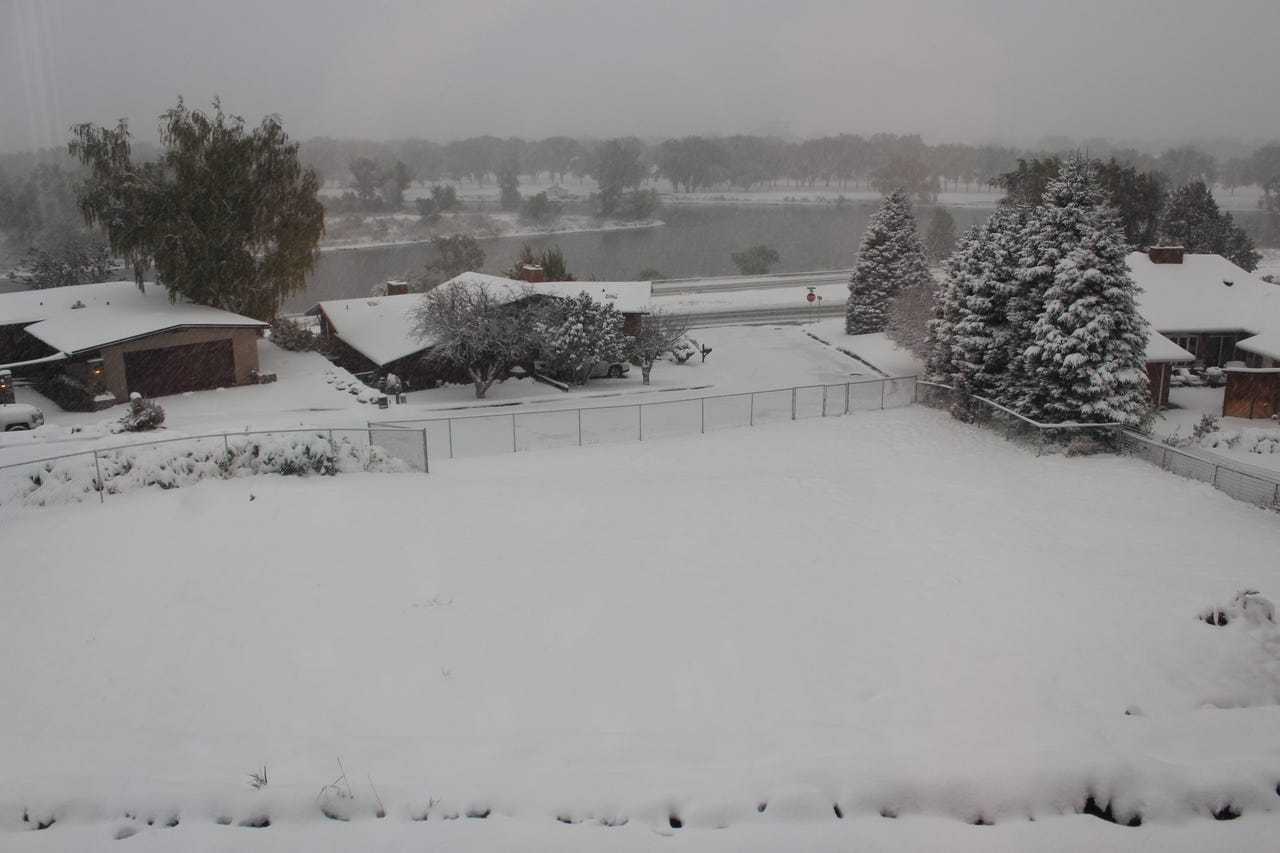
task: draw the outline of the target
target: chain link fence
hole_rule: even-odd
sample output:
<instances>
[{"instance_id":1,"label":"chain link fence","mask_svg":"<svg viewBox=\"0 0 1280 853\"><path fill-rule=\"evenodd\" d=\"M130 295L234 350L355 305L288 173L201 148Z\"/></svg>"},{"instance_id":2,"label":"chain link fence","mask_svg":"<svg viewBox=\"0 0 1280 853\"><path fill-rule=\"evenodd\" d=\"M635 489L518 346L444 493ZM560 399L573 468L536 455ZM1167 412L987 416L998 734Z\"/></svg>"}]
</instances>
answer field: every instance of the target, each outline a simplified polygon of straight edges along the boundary
<instances>
[{"instance_id":1,"label":"chain link fence","mask_svg":"<svg viewBox=\"0 0 1280 853\"><path fill-rule=\"evenodd\" d=\"M959 419L973 422L1003 434L1009 440L1034 449L1037 455L1044 452L1086 453L1101 450L1133 456L1179 476L1210 484L1234 499L1261 507L1280 509L1280 474L1229 460L1198 448L1178 448L1122 428L1119 424L1090 425L1037 423L985 398L964 394L949 386L919 380L916 385L918 403L949 411Z\"/></svg>"},{"instance_id":2,"label":"chain link fence","mask_svg":"<svg viewBox=\"0 0 1280 853\"><path fill-rule=\"evenodd\" d=\"M950 386L921 380L916 384L917 402L931 407L949 411L959 420L975 423L1004 436L1008 440L1031 449L1038 455L1048 452L1064 452L1069 455L1103 452L1119 452L1123 427L1118 424L1040 423L986 398L966 394Z\"/></svg>"},{"instance_id":3,"label":"chain link fence","mask_svg":"<svg viewBox=\"0 0 1280 853\"><path fill-rule=\"evenodd\" d=\"M1176 448L1126 430L1122 436L1122 449L1128 455L1139 458L1176 475L1210 484L1234 499L1261 507L1280 509L1280 474L1254 468L1216 457L1202 450L1190 448Z\"/></svg>"},{"instance_id":4,"label":"chain link fence","mask_svg":"<svg viewBox=\"0 0 1280 853\"><path fill-rule=\"evenodd\" d=\"M228 433L160 439L0 465L0 521L31 508L85 502L105 502L109 496L152 487L167 489L188 486L203 479L226 478L248 474L323 475L359 471L394 472L427 470L427 436L424 430L359 428L316 428Z\"/></svg>"},{"instance_id":5,"label":"chain link fence","mask_svg":"<svg viewBox=\"0 0 1280 853\"><path fill-rule=\"evenodd\" d=\"M707 433L718 430L908 406L915 400L916 376L833 384L804 386L664 401L550 410L378 422L370 422L369 428L385 446L394 446L386 431L407 430L424 433L433 458L458 458L574 446L585 446Z\"/></svg>"}]
</instances>

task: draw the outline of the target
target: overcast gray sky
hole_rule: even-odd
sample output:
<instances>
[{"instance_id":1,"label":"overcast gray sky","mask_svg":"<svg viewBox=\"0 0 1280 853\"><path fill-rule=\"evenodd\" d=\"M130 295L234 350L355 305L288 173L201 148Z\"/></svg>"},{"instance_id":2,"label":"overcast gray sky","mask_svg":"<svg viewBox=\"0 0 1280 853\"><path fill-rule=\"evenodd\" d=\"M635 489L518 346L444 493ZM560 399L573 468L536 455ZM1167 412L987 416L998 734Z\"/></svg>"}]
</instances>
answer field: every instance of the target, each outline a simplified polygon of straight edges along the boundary
<instances>
[{"instance_id":1,"label":"overcast gray sky","mask_svg":"<svg viewBox=\"0 0 1280 853\"><path fill-rule=\"evenodd\" d=\"M1033 141L1046 135L1164 140L1233 137L1251 143L1280 137L1279 0L1066 0L825 2L818 0L474 0L459 3L428 0L0 0L0 151L63 144L74 122L110 123L127 116L137 137L155 138L156 117L182 94L193 107L205 108L217 93L228 110L255 122L266 113L279 112L290 135L383 138L418 136L444 141L482 133L533 138L556 134L658 136L784 129L799 136L836 132L918 132L929 141Z\"/></svg>"}]
</instances>

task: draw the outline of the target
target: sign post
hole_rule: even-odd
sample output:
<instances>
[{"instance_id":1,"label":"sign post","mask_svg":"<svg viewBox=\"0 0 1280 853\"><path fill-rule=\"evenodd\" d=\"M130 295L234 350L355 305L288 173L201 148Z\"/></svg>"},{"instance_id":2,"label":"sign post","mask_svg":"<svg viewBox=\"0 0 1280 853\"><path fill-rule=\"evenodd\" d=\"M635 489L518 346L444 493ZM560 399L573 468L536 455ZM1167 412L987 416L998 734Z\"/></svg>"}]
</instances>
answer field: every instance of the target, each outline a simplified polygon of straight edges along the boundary
<instances>
[{"instance_id":1,"label":"sign post","mask_svg":"<svg viewBox=\"0 0 1280 853\"><path fill-rule=\"evenodd\" d=\"M820 299L815 292L817 287L811 286L807 287L808 292L806 296L806 299L809 304L809 324L814 323L814 310L816 300Z\"/></svg>"}]
</instances>

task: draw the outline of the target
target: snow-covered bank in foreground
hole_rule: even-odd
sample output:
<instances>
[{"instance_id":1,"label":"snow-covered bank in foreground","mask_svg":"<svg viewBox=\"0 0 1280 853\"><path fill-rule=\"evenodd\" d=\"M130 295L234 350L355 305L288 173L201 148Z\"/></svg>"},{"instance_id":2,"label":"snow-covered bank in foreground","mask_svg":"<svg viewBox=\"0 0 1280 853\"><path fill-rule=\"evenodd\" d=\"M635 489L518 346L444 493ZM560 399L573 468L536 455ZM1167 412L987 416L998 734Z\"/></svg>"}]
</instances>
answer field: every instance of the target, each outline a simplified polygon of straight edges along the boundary
<instances>
[{"instance_id":1,"label":"snow-covered bank in foreground","mask_svg":"<svg viewBox=\"0 0 1280 853\"><path fill-rule=\"evenodd\" d=\"M994 839L1072 839L1080 850L1101 839L1158 849L1187 820L1232 806L1246 817L1216 838L1261 839L1275 830L1280 760L1280 637L1271 625L1207 626L1195 614L1247 587L1280 593L1280 531L1273 516L1130 459L1031 457L987 433L917 408L673 440L442 463L435 474L205 482L178 492L140 494L98 507L47 510L6 523L0 616L0 681L22 688L0 692L0 819L5 849L108 848L126 813L182 818L176 830L147 829L131 842L254 845L414 846L421 828L466 850L499 848L523 828L567 846L618 846L605 827L548 828L556 819L630 821L616 836L642 845L678 815L691 848L745 849L762 839L805 838L805 849L848 843L851 820L898 827L874 817L883 809L901 814L906 839L980 838L963 821L995 821ZM340 755L355 794L352 824L325 821L315 795L336 776ZM1139 831L1072 816L1092 795L1123 819L1142 815ZM59 819L47 833L25 833L23 809L35 820ZM250 791L246 774L266 764L271 785ZM437 820L489 809L492 822ZM266 816L270 829L218 827ZM389 816L377 822L370 775Z\"/></svg>"}]
</instances>

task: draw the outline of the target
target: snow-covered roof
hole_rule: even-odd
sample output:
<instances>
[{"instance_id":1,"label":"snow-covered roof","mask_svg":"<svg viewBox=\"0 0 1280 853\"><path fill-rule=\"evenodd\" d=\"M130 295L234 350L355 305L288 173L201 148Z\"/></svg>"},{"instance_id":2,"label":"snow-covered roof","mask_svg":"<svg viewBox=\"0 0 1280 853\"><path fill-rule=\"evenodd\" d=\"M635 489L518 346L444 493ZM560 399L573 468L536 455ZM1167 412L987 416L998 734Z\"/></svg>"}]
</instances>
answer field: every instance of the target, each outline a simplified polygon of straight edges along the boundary
<instances>
[{"instance_id":1,"label":"snow-covered roof","mask_svg":"<svg viewBox=\"0 0 1280 853\"><path fill-rule=\"evenodd\" d=\"M1236 348L1280 361L1280 323L1274 329L1237 342Z\"/></svg>"},{"instance_id":2,"label":"snow-covered roof","mask_svg":"<svg viewBox=\"0 0 1280 853\"><path fill-rule=\"evenodd\" d=\"M381 366L428 348L432 342L418 337L414 332L413 310L420 304L422 294L411 294L325 301L317 305L342 341L375 363ZM501 301L511 301L525 297L531 292L563 298L568 298L586 292L599 302L612 305L623 313L650 313L651 282L571 282L531 283L468 271L445 282L441 287L456 283L481 286Z\"/></svg>"},{"instance_id":3,"label":"snow-covered roof","mask_svg":"<svg viewBox=\"0 0 1280 853\"><path fill-rule=\"evenodd\" d=\"M1152 332L1146 348L1145 357L1146 362L1172 362L1195 361L1195 355L1177 344L1168 338L1156 332Z\"/></svg>"},{"instance_id":4,"label":"snow-covered roof","mask_svg":"<svg viewBox=\"0 0 1280 853\"><path fill-rule=\"evenodd\" d=\"M153 283L147 285L148 293L144 294L133 281L111 282L34 290L30 289L0 294L0 325L24 325L59 316L78 305L88 308L104 307L108 305L139 304L153 292L159 293L167 303L167 294L163 288Z\"/></svg>"},{"instance_id":5,"label":"snow-covered roof","mask_svg":"<svg viewBox=\"0 0 1280 853\"><path fill-rule=\"evenodd\" d=\"M1181 264L1154 264L1145 253L1136 252L1128 255L1127 262L1135 282L1143 290L1138 296L1139 309L1153 328L1163 333L1190 332L1210 333L1247 331L1257 333L1280 329L1280 287L1266 282L1216 254L1185 254Z\"/></svg>"},{"instance_id":6,"label":"snow-covered roof","mask_svg":"<svg viewBox=\"0 0 1280 853\"><path fill-rule=\"evenodd\" d=\"M325 301L318 303L333 330L345 343L378 365L384 365L427 348L431 343L418 338L414 333L413 309L422 301L422 294L411 294Z\"/></svg>"},{"instance_id":7,"label":"snow-covered roof","mask_svg":"<svg viewBox=\"0 0 1280 853\"><path fill-rule=\"evenodd\" d=\"M528 291L564 298L571 298L586 292L599 303L612 305L622 313L649 313L652 294L652 283L648 281L614 282L585 281L532 283L475 272L464 272L443 284L464 283L481 285L496 295L512 299L522 298Z\"/></svg>"},{"instance_id":8,"label":"snow-covered roof","mask_svg":"<svg viewBox=\"0 0 1280 853\"><path fill-rule=\"evenodd\" d=\"M132 339L185 327L243 327L264 328L268 324L238 314L188 302L170 302L167 291L161 286L149 284L143 293L133 281L120 281L4 294L0 294L0 325L24 325L26 332L63 353L71 355Z\"/></svg>"}]
</instances>

